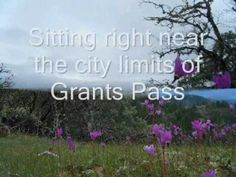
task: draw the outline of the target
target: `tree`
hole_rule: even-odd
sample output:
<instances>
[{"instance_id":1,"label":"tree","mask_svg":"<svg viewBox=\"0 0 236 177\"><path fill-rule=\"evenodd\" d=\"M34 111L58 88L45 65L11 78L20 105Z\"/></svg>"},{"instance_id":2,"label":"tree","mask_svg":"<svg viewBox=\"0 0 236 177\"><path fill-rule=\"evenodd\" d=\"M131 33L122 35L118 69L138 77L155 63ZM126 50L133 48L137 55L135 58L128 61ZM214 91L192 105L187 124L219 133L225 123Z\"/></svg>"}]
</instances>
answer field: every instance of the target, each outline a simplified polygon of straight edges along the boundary
<instances>
[{"instance_id":1,"label":"tree","mask_svg":"<svg viewBox=\"0 0 236 177\"><path fill-rule=\"evenodd\" d=\"M233 0L233 4L234 6L232 8L233 11L236 12L236 0Z\"/></svg>"},{"instance_id":2,"label":"tree","mask_svg":"<svg viewBox=\"0 0 236 177\"><path fill-rule=\"evenodd\" d=\"M13 74L12 76L11 71L6 68L3 63L1 64L0 65L0 86L1 90L3 88L7 88L12 86L13 84L12 80Z\"/></svg>"},{"instance_id":3,"label":"tree","mask_svg":"<svg viewBox=\"0 0 236 177\"><path fill-rule=\"evenodd\" d=\"M227 67L231 74L232 73L236 73L236 50L228 51L231 49L226 49L224 54L226 59L228 59L226 63L227 65ZM228 31L230 32L223 33L222 36L226 44L232 47L232 48L236 48L236 33L232 32L234 31ZM214 45L214 51L219 51L219 46L217 41ZM233 80L236 80L236 75L231 75L233 76Z\"/></svg>"},{"instance_id":4,"label":"tree","mask_svg":"<svg viewBox=\"0 0 236 177\"><path fill-rule=\"evenodd\" d=\"M204 83L212 79L212 75L221 71L231 71L229 67L229 63L234 55L235 55L236 47L231 45L225 41L224 36L218 27L218 23L213 15L212 8L212 4L214 0L201 0L197 1L193 0L183 0L181 4L174 7L165 4L161 4L156 2L152 0L144 0L144 4L149 4L153 6L162 13L160 14L162 15L156 16L147 17L146 20L155 22L157 24L168 28L170 32L173 32L174 27L181 27L181 28L185 34L185 36L182 41L186 41L191 38L186 34L191 32L197 35L197 39L200 45L190 46L185 43L180 46L176 46L173 42L165 48L160 51L155 51L155 53L160 55L161 58L169 54L174 53L181 55L188 55L192 54L201 55L204 62L204 64L201 69L201 73L196 74L194 77L189 77L181 78L181 81L178 82L179 85L183 85L187 87L204 87ZM204 45L201 41L201 37L204 33ZM214 44L217 44L217 48L214 48ZM236 72L232 73L230 74L235 76Z\"/></svg>"}]
</instances>

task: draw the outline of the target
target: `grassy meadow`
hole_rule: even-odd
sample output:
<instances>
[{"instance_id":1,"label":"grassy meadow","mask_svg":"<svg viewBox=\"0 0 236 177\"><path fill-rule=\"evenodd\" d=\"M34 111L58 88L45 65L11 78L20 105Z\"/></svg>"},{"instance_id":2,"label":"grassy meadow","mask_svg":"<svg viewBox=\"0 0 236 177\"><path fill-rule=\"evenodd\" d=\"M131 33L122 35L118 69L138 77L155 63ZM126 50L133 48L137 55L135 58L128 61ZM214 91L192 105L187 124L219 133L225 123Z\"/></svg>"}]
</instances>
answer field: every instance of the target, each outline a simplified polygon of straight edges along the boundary
<instances>
[{"instance_id":1,"label":"grassy meadow","mask_svg":"<svg viewBox=\"0 0 236 177\"><path fill-rule=\"evenodd\" d=\"M179 103L161 100L155 101L146 100L142 97L135 101L127 98L119 102L106 100L62 102L57 102L51 98L49 93L39 91L5 90L0 92L0 177L236 177L236 120L236 105L225 102L212 102L201 97L187 96L185 102ZM204 173L215 173L210 176Z\"/></svg>"},{"instance_id":2,"label":"grassy meadow","mask_svg":"<svg viewBox=\"0 0 236 177\"><path fill-rule=\"evenodd\" d=\"M148 156L143 149L144 145L140 144L120 144L101 145L97 143L90 143L76 142L77 148L76 152L72 153L68 148L65 141L61 141L60 143L53 145L50 139L24 135L10 135L9 137L0 137L0 177L70 177L74 176L83 177L147 177L156 177L160 176L161 170L161 160L158 151L156 156ZM205 145L199 146L198 150L193 146L179 146L173 145L168 148L167 155L169 176L174 177L199 177L202 173L208 169L216 169L217 173L217 177L236 177L236 158L235 153L236 147L232 145L210 145L212 146Z\"/></svg>"}]
</instances>

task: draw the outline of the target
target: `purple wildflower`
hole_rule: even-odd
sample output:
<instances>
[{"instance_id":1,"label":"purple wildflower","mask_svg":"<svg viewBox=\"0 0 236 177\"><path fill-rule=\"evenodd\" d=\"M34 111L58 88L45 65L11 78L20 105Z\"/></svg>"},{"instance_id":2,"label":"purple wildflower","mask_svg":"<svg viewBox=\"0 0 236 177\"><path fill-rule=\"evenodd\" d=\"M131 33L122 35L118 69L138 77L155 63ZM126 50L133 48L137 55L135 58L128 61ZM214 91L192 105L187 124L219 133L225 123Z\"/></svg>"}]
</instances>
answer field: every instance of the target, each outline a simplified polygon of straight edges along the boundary
<instances>
[{"instance_id":1,"label":"purple wildflower","mask_svg":"<svg viewBox=\"0 0 236 177\"><path fill-rule=\"evenodd\" d=\"M162 125L154 124L152 129L153 133L154 134L159 137L164 130L164 127Z\"/></svg>"},{"instance_id":2,"label":"purple wildflower","mask_svg":"<svg viewBox=\"0 0 236 177\"><path fill-rule=\"evenodd\" d=\"M193 71L193 72L185 72L183 68L184 67L182 62L180 58L178 56L175 61L175 76L177 77L181 77L193 74L196 70L195 68ZM191 70L190 69L190 66L188 65L186 66L185 67L187 71Z\"/></svg>"},{"instance_id":3,"label":"purple wildflower","mask_svg":"<svg viewBox=\"0 0 236 177\"><path fill-rule=\"evenodd\" d=\"M192 134L193 137L197 138L198 136L198 135L197 131L193 131Z\"/></svg>"},{"instance_id":4,"label":"purple wildflower","mask_svg":"<svg viewBox=\"0 0 236 177\"><path fill-rule=\"evenodd\" d=\"M146 146L144 147L144 151L148 153L149 155L154 156L156 155L156 149L154 145L149 145L151 146Z\"/></svg>"},{"instance_id":5,"label":"purple wildflower","mask_svg":"<svg viewBox=\"0 0 236 177\"><path fill-rule=\"evenodd\" d=\"M147 107L148 110L153 111L155 107L154 104L148 104Z\"/></svg>"},{"instance_id":6,"label":"purple wildflower","mask_svg":"<svg viewBox=\"0 0 236 177\"><path fill-rule=\"evenodd\" d=\"M224 129L223 129L226 134L231 133L232 129L232 127L230 126L224 126Z\"/></svg>"},{"instance_id":7,"label":"purple wildflower","mask_svg":"<svg viewBox=\"0 0 236 177\"><path fill-rule=\"evenodd\" d=\"M215 83L216 88L220 89L231 88L231 77L229 72L226 71L222 74L218 74L213 76L213 80Z\"/></svg>"},{"instance_id":8,"label":"purple wildflower","mask_svg":"<svg viewBox=\"0 0 236 177\"><path fill-rule=\"evenodd\" d=\"M162 108L164 106L165 102L164 100L160 99L159 102L159 104Z\"/></svg>"},{"instance_id":9,"label":"purple wildflower","mask_svg":"<svg viewBox=\"0 0 236 177\"><path fill-rule=\"evenodd\" d=\"M58 128L57 130L57 134L60 139L62 138L63 133L63 129L62 128Z\"/></svg>"},{"instance_id":10,"label":"purple wildflower","mask_svg":"<svg viewBox=\"0 0 236 177\"><path fill-rule=\"evenodd\" d=\"M192 123L193 128L197 131L199 131L203 129L203 125L202 121L198 120L194 120Z\"/></svg>"},{"instance_id":11,"label":"purple wildflower","mask_svg":"<svg viewBox=\"0 0 236 177\"><path fill-rule=\"evenodd\" d=\"M212 121L208 119L206 123L205 124L206 128L208 131L212 130L213 127L214 129L215 125L211 122Z\"/></svg>"},{"instance_id":12,"label":"purple wildflower","mask_svg":"<svg viewBox=\"0 0 236 177\"><path fill-rule=\"evenodd\" d=\"M156 110L157 117L158 116L160 116L162 114L161 110Z\"/></svg>"},{"instance_id":13,"label":"purple wildflower","mask_svg":"<svg viewBox=\"0 0 236 177\"><path fill-rule=\"evenodd\" d=\"M179 127L175 125L172 126L173 132L173 133L175 136L182 135L182 129Z\"/></svg>"},{"instance_id":14,"label":"purple wildflower","mask_svg":"<svg viewBox=\"0 0 236 177\"><path fill-rule=\"evenodd\" d=\"M215 170L211 170L211 171L206 172L200 177L216 177L216 173Z\"/></svg>"},{"instance_id":15,"label":"purple wildflower","mask_svg":"<svg viewBox=\"0 0 236 177\"><path fill-rule=\"evenodd\" d=\"M201 137L205 135L206 134L206 130L207 126L206 124L199 120L195 120L192 122L192 126L194 130L195 131L191 134L195 137Z\"/></svg>"},{"instance_id":16,"label":"purple wildflower","mask_svg":"<svg viewBox=\"0 0 236 177\"><path fill-rule=\"evenodd\" d=\"M161 133L161 136L159 140L160 140L159 143L163 146L164 146L171 143L172 139L172 136L171 131L165 131Z\"/></svg>"},{"instance_id":17,"label":"purple wildflower","mask_svg":"<svg viewBox=\"0 0 236 177\"><path fill-rule=\"evenodd\" d=\"M175 61L175 76L182 77L182 76L186 76L186 74L183 69L183 65L181 60L178 56Z\"/></svg>"},{"instance_id":18,"label":"purple wildflower","mask_svg":"<svg viewBox=\"0 0 236 177\"><path fill-rule=\"evenodd\" d=\"M147 106L149 104L149 100L147 99L145 99L144 104L145 105Z\"/></svg>"},{"instance_id":19,"label":"purple wildflower","mask_svg":"<svg viewBox=\"0 0 236 177\"><path fill-rule=\"evenodd\" d=\"M90 136L93 141L94 141L98 138L102 136L104 134L100 131L92 131L94 132L90 132Z\"/></svg>"},{"instance_id":20,"label":"purple wildflower","mask_svg":"<svg viewBox=\"0 0 236 177\"><path fill-rule=\"evenodd\" d=\"M236 131L236 123L231 125L232 129L235 129Z\"/></svg>"},{"instance_id":21,"label":"purple wildflower","mask_svg":"<svg viewBox=\"0 0 236 177\"><path fill-rule=\"evenodd\" d=\"M70 151L75 152L76 150L76 145L73 141L71 137L69 137L71 136L67 137L67 144Z\"/></svg>"},{"instance_id":22,"label":"purple wildflower","mask_svg":"<svg viewBox=\"0 0 236 177\"><path fill-rule=\"evenodd\" d=\"M215 140L216 139L220 139L224 138L226 134L224 130L223 129L219 131L214 130L216 131L213 131L214 135Z\"/></svg>"}]
</instances>

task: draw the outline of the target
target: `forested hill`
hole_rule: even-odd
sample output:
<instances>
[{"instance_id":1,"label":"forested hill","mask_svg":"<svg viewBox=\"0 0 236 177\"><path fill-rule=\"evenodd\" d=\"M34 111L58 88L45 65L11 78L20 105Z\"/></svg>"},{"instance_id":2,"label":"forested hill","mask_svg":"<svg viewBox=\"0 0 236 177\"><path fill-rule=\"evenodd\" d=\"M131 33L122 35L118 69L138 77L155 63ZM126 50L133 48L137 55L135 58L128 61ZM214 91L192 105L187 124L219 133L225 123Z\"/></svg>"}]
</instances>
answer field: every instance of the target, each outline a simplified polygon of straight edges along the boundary
<instances>
[{"instance_id":1,"label":"forested hill","mask_svg":"<svg viewBox=\"0 0 236 177\"><path fill-rule=\"evenodd\" d=\"M42 91L16 90L11 89L9 90L0 90L0 126L9 128L11 132L22 132L43 135L50 135L50 132L60 126L64 128L71 135L83 140L87 140L90 131L98 129L103 131L105 139L109 140L118 141L124 140L126 136L130 136L137 140L141 139L145 136L149 126L151 125L152 121L145 106L143 105L144 97L141 97L134 101L127 97L121 101L96 100L94 101L81 101L77 99L73 101L56 101L51 97L50 92ZM162 111L162 116L156 121L168 124L170 123L180 125L184 131L191 131L191 121L195 119L206 119L210 118L219 123L227 123L225 124L236 122L235 117L229 110L227 102L212 102L202 97L190 95L186 95L186 99L181 102L177 102L173 101L166 103Z\"/></svg>"}]
</instances>

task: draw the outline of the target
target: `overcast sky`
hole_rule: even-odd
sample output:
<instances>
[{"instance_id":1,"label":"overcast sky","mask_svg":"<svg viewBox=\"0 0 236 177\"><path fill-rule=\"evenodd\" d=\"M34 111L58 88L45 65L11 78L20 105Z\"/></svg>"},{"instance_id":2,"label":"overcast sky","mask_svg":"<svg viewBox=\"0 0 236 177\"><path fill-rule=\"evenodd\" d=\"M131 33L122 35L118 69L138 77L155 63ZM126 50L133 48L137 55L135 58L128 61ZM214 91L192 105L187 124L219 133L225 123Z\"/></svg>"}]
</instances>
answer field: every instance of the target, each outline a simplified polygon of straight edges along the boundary
<instances>
[{"instance_id":1,"label":"overcast sky","mask_svg":"<svg viewBox=\"0 0 236 177\"><path fill-rule=\"evenodd\" d=\"M114 85L125 85L133 81L144 81L153 78L162 80L164 78L171 79L172 76L148 75L149 74L138 75L122 75L117 72L118 56L125 53L115 48L104 48L103 45L98 45L103 42L101 38L106 33L111 31L114 27L120 32L130 32L134 26L140 32L144 32L149 29L156 34L163 30L152 23L144 20L144 17L150 16L158 13L156 9L146 5L140 5L140 0L79 0L75 1L53 0L12 0L10 1L0 0L0 62L5 63L7 67L11 70L14 75L14 79L15 87L20 88L50 88L53 83L57 81L62 81L66 83L80 86L84 84L87 85L97 83L111 83ZM63 30L67 28L71 31L79 33L96 32L98 40L97 49L93 52L89 52L84 49L76 47L60 48L50 48L44 47L36 48L29 45L29 32L33 27L38 27L42 29ZM105 61L110 59L112 62L111 68L106 78L102 79L96 75L84 75L76 73L71 70L64 75L56 74L39 74L35 73L34 64L34 57L41 56L47 56L54 60L61 59L66 59L70 65L77 59L82 59L86 60L88 55L95 56ZM155 46L151 47L143 47L131 48L126 54L133 58L150 58L152 51L157 48ZM224 9L227 9L227 0L215 0L214 8L215 14L220 14L223 22L230 19L230 15L224 14ZM170 2L173 6L173 0L164 0L165 4ZM175 55L170 58L174 59ZM175 1L176 5L179 2Z\"/></svg>"}]
</instances>

